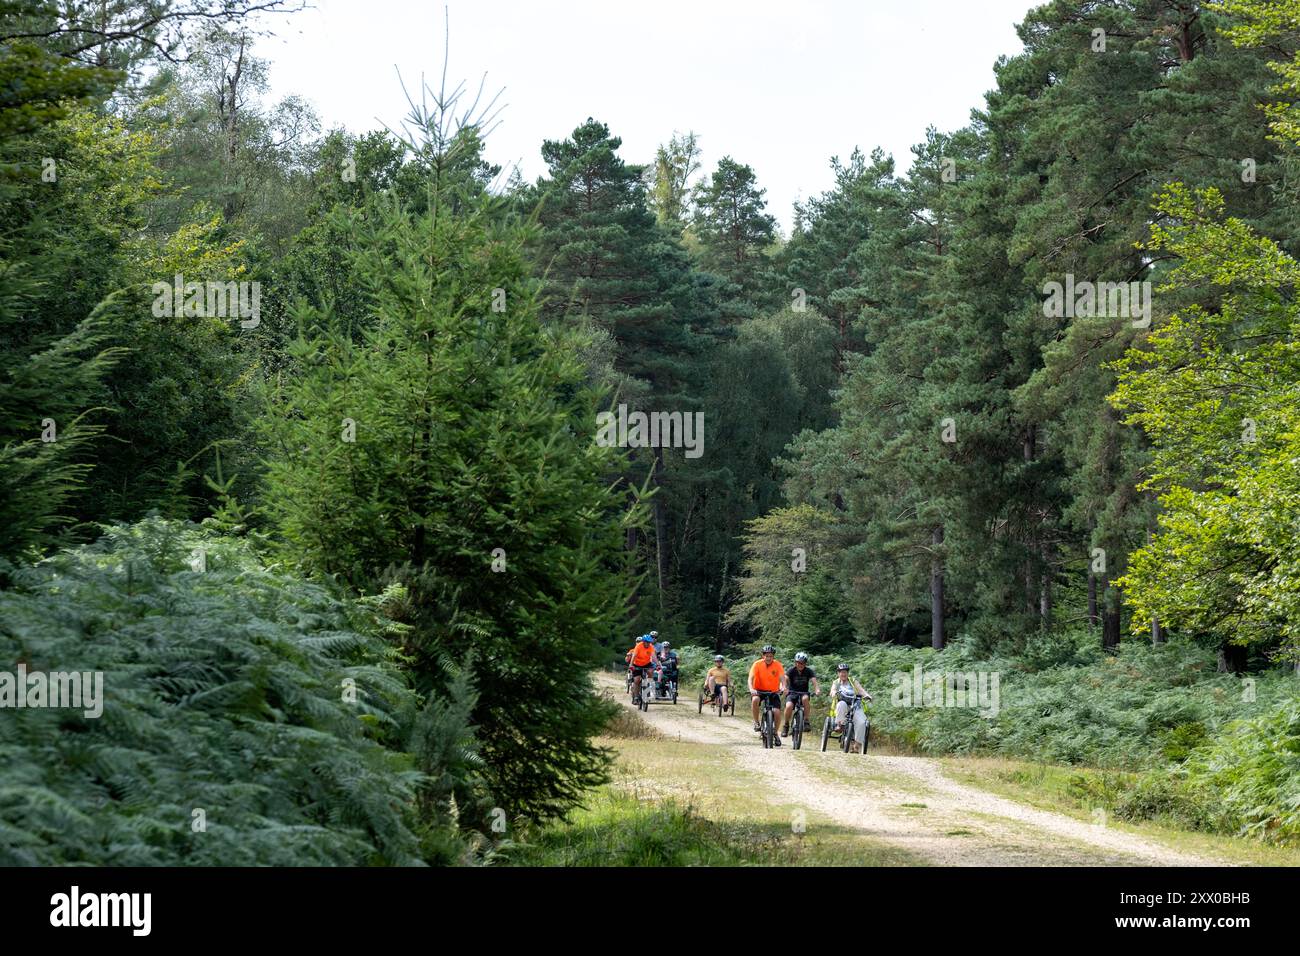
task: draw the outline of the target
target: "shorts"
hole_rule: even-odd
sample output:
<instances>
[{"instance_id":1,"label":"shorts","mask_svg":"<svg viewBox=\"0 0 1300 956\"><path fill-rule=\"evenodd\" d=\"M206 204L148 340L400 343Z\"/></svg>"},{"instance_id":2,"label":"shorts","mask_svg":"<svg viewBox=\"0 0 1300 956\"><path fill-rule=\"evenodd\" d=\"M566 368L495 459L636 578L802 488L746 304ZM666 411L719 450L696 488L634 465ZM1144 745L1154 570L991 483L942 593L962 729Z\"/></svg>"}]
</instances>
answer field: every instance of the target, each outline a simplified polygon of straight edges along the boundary
<instances>
[{"instance_id":1,"label":"shorts","mask_svg":"<svg viewBox=\"0 0 1300 956\"><path fill-rule=\"evenodd\" d=\"M760 690L753 693L761 702L766 698L771 702L772 706L779 709L781 706L781 693L778 691L762 691Z\"/></svg>"},{"instance_id":2,"label":"shorts","mask_svg":"<svg viewBox=\"0 0 1300 956\"><path fill-rule=\"evenodd\" d=\"M644 678L650 676L654 665L648 664L639 666L635 665L632 665L631 670L635 678L637 676Z\"/></svg>"}]
</instances>

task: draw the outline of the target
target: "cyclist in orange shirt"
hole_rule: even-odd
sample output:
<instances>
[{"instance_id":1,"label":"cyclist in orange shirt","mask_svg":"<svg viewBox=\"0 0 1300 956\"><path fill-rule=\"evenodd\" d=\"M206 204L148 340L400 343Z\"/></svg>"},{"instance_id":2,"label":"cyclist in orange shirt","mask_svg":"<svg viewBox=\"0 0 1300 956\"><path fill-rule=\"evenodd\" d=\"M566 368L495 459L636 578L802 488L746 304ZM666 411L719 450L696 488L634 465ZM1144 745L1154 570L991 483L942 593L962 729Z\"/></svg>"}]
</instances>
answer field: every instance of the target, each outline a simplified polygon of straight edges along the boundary
<instances>
[{"instance_id":1,"label":"cyclist in orange shirt","mask_svg":"<svg viewBox=\"0 0 1300 956\"><path fill-rule=\"evenodd\" d=\"M762 657L753 664L749 673L748 682L755 733L761 730L759 721L760 703L764 696L771 698L773 707L778 715L781 711L781 694L787 687L785 671L782 664L775 660L775 648L769 644L762 648ZM774 744L780 747L780 738L774 734Z\"/></svg>"},{"instance_id":2,"label":"cyclist in orange shirt","mask_svg":"<svg viewBox=\"0 0 1300 956\"><path fill-rule=\"evenodd\" d=\"M650 635L643 635L628 653L628 658L634 674L633 687L633 704L639 706L641 701L642 676L648 676L656 656L653 641Z\"/></svg>"}]
</instances>

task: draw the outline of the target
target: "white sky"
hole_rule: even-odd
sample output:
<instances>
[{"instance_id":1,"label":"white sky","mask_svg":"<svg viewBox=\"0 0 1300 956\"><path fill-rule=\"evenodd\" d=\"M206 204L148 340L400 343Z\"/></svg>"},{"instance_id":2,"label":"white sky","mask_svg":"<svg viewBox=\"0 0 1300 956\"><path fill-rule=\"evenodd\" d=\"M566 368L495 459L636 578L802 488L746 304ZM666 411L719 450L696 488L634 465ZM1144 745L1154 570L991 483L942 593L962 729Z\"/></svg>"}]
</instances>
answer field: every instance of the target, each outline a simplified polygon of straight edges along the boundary
<instances>
[{"instance_id":1,"label":"white sky","mask_svg":"<svg viewBox=\"0 0 1300 956\"><path fill-rule=\"evenodd\" d=\"M444 7L450 14L449 81L467 79L475 86L485 71L491 92L504 87L502 123L488 140L487 157L508 168L517 163L528 182L542 174L541 141L564 138L590 114L624 139L620 155L629 162L650 162L657 146L677 131L695 130L701 137L703 173L725 154L754 167L770 208L788 233L792 202L830 187L829 158L880 145L905 169L928 124L946 130L963 126L993 83L992 65L999 55L1020 52L1014 28L1035 0L655 0L651 3L602 0L312 0L314 7L273 25L277 35L260 41L258 54L270 60L273 97L296 93L313 103L327 127L342 125L355 132L396 125L407 112L396 71L415 89L423 76L435 83L442 68Z\"/></svg>"}]
</instances>

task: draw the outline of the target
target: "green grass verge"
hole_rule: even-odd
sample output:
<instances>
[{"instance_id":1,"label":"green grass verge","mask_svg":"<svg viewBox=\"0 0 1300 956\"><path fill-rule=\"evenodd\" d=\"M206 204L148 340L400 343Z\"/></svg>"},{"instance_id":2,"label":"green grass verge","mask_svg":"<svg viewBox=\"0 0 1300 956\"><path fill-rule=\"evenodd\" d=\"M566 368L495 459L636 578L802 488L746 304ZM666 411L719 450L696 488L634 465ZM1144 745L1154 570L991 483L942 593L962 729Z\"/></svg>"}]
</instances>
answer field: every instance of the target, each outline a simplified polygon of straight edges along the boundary
<instances>
[{"instance_id":1,"label":"green grass verge","mask_svg":"<svg viewBox=\"0 0 1300 956\"><path fill-rule=\"evenodd\" d=\"M1176 805L1137 807L1145 774L1077 767L1068 767L1002 758L970 757L940 757L942 768L952 779L1027 805L1091 821L1099 809L1105 812L1106 825L1121 831L1140 835L1175 850L1218 858L1227 863L1241 865L1300 866L1300 849L1279 847L1227 834L1193 832ZM1126 812L1136 819L1125 819Z\"/></svg>"},{"instance_id":2,"label":"green grass verge","mask_svg":"<svg viewBox=\"0 0 1300 956\"><path fill-rule=\"evenodd\" d=\"M599 743L615 750L617 759L613 781L593 793L586 806L559 823L514 836L514 845L497 858L500 864L527 866L719 866L834 865L889 866L920 864L919 858L797 806L772 800L754 776L735 768L720 747L628 733L630 728L620 720Z\"/></svg>"}]
</instances>

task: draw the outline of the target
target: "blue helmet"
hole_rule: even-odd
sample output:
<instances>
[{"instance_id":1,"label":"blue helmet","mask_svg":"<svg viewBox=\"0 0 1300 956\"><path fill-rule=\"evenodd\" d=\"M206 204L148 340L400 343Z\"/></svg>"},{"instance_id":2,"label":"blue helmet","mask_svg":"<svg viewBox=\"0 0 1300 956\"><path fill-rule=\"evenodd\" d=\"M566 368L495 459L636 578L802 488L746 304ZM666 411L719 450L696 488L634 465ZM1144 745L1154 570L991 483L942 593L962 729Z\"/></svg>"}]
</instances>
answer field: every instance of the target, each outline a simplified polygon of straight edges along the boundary
<instances>
[{"instance_id":1,"label":"blue helmet","mask_svg":"<svg viewBox=\"0 0 1300 956\"><path fill-rule=\"evenodd\" d=\"M638 639L640 643L653 643L653 639L647 634L642 636Z\"/></svg>"}]
</instances>

